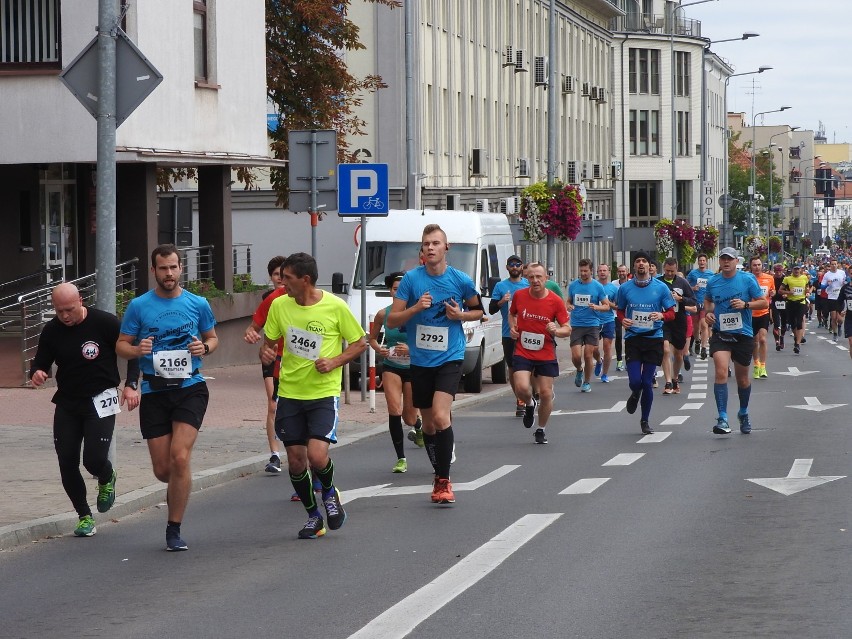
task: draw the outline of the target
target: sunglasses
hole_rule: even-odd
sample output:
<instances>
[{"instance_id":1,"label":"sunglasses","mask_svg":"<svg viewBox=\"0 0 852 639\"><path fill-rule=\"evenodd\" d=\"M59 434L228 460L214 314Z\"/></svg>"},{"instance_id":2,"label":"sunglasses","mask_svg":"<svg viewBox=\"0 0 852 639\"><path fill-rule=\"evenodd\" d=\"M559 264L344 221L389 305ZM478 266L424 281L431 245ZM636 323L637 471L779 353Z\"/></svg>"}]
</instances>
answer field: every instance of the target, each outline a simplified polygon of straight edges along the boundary
<instances>
[{"instance_id":1,"label":"sunglasses","mask_svg":"<svg viewBox=\"0 0 852 639\"><path fill-rule=\"evenodd\" d=\"M507 263L507 266L512 267L518 267L522 266L522 262L516 261L512 261Z\"/></svg>"}]
</instances>

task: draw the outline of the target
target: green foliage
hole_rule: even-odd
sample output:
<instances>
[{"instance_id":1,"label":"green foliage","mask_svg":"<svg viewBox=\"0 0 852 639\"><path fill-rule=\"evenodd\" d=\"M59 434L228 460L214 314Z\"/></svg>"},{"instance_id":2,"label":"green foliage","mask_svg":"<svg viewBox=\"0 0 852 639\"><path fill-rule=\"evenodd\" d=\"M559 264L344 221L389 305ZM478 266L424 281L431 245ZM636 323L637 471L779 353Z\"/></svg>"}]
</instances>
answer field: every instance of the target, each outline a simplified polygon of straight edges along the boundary
<instances>
[{"instance_id":1,"label":"green foliage","mask_svg":"<svg viewBox=\"0 0 852 639\"><path fill-rule=\"evenodd\" d=\"M257 285L253 283L252 276L249 274L240 274L233 277L233 293L251 292L264 289L265 287L261 285Z\"/></svg>"},{"instance_id":2,"label":"green foliage","mask_svg":"<svg viewBox=\"0 0 852 639\"><path fill-rule=\"evenodd\" d=\"M232 296L226 291L217 288L212 280L206 279L200 280L191 280L182 285L183 288L190 292L208 299L223 298L228 298Z\"/></svg>"},{"instance_id":3,"label":"green foliage","mask_svg":"<svg viewBox=\"0 0 852 639\"><path fill-rule=\"evenodd\" d=\"M131 300L135 298L135 291L128 289L120 289L116 291L116 297L115 301L116 305L116 315L121 318L125 312Z\"/></svg>"}]
</instances>

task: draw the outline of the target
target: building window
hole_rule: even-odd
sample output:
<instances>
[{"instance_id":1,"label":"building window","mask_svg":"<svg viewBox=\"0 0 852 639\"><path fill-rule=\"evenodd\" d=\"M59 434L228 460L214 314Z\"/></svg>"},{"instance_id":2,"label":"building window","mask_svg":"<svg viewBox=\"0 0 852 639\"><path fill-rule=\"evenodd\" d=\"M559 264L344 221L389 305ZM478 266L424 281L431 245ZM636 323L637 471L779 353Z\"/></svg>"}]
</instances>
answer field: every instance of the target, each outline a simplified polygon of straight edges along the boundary
<instances>
[{"instance_id":1,"label":"building window","mask_svg":"<svg viewBox=\"0 0 852 639\"><path fill-rule=\"evenodd\" d=\"M659 155L660 112L655 110L629 110L629 139L630 155Z\"/></svg>"},{"instance_id":2,"label":"building window","mask_svg":"<svg viewBox=\"0 0 852 639\"><path fill-rule=\"evenodd\" d=\"M691 208L692 182L690 181L677 180L676 183L676 217L689 220Z\"/></svg>"},{"instance_id":3,"label":"building window","mask_svg":"<svg viewBox=\"0 0 852 639\"><path fill-rule=\"evenodd\" d=\"M690 95L690 52L678 52L675 52L675 95L687 97Z\"/></svg>"},{"instance_id":4,"label":"building window","mask_svg":"<svg viewBox=\"0 0 852 639\"><path fill-rule=\"evenodd\" d=\"M660 51L655 49L642 49L630 48L629 53L629 91L633 94L649 94L660 95Z\"/></svg>"},{"instance_id":5,"label":"building window","mask_svg":"<svg viewBox=\"0 0 852 639\"><path fill-rule=\"evenodd\" d=\"M659 204L660 182L653 182L631 181L629 188L629 227L652 227L659 219Z\"/></svg>"},{"instance_id":6,"label":"building window","mask_svg":"<svg viewBox=\"0 0 852 639\"><path fill-rule=\"evenodd\" d=\"M60 68L60 44L61 40L60 19L60 0L0 0L0 69Z\"/></svg>"},{"instance_id":7,"label":"building window","mask_svg":"<svg viewBox=\"0 0 852 639\"><path fill-rule=\"evenodd\" d=\"M676 111L677 153L678 156L690 156L690 113L685 111Z\"/></svg>"},{"instance_id":8,"label":"building window","mask_svg":"<svg viewBox=\"0 0 852 639\"><path fill-rule=\"evenodd\" d=\"M194 17L194 57L195 79L201 82L206 82L208 79L208 48L207 43L208 37L207 18L207 0L194 0L193 5Z\"/></svg>"}]
</instances>

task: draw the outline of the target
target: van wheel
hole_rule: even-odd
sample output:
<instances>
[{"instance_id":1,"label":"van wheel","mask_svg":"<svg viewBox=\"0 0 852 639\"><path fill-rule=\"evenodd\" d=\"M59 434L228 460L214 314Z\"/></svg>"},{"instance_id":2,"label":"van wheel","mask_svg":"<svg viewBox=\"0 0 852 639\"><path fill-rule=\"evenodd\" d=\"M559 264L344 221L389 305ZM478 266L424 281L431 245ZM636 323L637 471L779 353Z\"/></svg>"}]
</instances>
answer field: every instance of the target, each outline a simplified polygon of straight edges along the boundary
<instances>
[{"instance_id":1,"label":"van wheel","mask_svg":"<svg viewBox=\"0 0 852 639\"><path fill-rule=\"evenodd\" d=\"M480 393L482 390L482 358L483 360L482 346L480 348L477 360L472 371L464 376L463 381L463 387L465 392L470 393Z\"/></svg>"},{"instance_id":2,"label":"van wheel","mask_svg":"<svg viewBox=\"0 0 852 639\"><path fill-rule=\"evenodd\" d=\"M501 360L500 362L491 366L491 381L495 384L504 384L508 382L507 368L505 360Z\"/></svg>"}]
</instances>

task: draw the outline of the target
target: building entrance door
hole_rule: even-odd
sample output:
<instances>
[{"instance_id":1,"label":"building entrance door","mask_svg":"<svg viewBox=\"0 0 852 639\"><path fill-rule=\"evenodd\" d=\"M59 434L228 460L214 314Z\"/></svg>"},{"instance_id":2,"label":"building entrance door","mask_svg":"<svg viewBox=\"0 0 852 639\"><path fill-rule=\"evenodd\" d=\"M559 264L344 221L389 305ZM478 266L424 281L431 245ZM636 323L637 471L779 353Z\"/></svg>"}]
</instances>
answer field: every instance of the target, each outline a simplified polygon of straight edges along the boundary
<instances>
[{"instance_id":1,"label":"building entrance door","mask_svg":"<svg viewBox=\"0 0 852 639\"><path fill-rule=\"evenodd\" d=\"M72 279L77 276L76 270L75 211L74 184L44 184L44 206L42 224L42 234L41 243L45 266L48 270L56 268L63 279Z\"/></svg>"}]
</instances>

